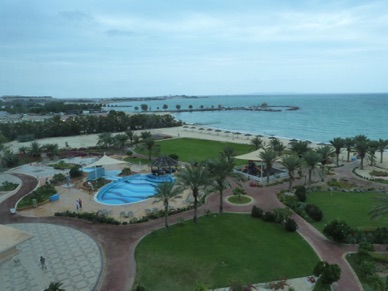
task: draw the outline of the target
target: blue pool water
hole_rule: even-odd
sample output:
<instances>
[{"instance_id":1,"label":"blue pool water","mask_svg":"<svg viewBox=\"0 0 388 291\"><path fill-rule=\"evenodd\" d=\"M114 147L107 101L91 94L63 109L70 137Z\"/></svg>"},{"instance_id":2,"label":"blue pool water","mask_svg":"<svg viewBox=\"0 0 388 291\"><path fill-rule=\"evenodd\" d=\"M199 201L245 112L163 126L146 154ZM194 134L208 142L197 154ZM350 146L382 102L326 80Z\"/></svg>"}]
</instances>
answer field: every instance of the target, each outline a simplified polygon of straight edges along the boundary
<instances>
[{"instance_id":1,"label":"blue pool water","mask_svg":"<svg viewBox=\"0 0 388 291\"><path fill-rule=\"evenodd\" d=\"M165 182L174 182L175 178L171 175L157 176L150 174L137 174L128 177L122 178L118 180L112 182L106 185L100 189L96 196L96 200L101 203L111 205L119 205L137 202L144 200L151 197L155 194L155 187L158 183Z\"/></svg>"}]
</instances>

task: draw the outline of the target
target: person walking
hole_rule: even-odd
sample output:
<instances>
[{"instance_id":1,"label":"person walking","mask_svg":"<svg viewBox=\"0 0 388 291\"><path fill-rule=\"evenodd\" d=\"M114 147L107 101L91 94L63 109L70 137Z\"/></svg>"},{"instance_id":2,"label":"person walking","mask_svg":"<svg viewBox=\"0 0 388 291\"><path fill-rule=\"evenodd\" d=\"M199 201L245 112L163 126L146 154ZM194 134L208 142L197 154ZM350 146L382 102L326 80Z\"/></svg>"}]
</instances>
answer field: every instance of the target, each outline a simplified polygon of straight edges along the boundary
<instances>
[{"instance_id":1,"label":"person walking","mask_svg":"<svg viewBox=\"0 0 388 291\"><path fill-rule=\"evenodd\" d=\"M76 207L77 212L78 211L80 207L79 201L77 199L75 203Z\"/></svg>"},{"instance_id":2,"label":"person walking","mask_svg":"<svg viewBox=\"0 0 388 291\"><path fill-rule=\"evenodd\" d=\"M80 197L78 201L80 210L82 210L82 201Z\"/></svg>"},{"instance_id":3,"label":"person walking","mask_svg":"<svg viewBox=\"0 0 388 291\"><path fill-rule=\"evenodd\" d=\"M47 270L47 268L45 263L45 259L42 255L40 258L40 262L42 270Z\"/></svg>"}]
</instances>

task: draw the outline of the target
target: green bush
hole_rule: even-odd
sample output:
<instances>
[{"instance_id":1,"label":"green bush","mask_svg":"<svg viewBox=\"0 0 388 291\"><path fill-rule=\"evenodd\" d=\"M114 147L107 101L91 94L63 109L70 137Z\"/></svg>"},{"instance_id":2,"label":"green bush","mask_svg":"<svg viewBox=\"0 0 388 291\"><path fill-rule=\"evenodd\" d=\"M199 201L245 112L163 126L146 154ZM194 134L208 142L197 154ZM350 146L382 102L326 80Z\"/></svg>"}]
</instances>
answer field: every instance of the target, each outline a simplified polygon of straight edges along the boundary
<instances>
[{"instance_id":1,"label":"green bush","mask_svg":"<svg viewBox=\"0 0 388 291\"><path fill-rule=\"evenodd\" d=\"M20 184L10 182L8 181L4 181L0 187L0 191L12 191L16 189L19 185Z\"/></svg>"},{"instance_id":2,"label":"green bush","mask_svg":"<svg viewBox=\"0 0 388 291\"><path fill-rule=\"evenodd\" d=\"M323 232L327 237L331 238L336 242L337 242L343 243L347 241L345 240L348 235L348 234L352 232L352 228L345 222L338 219L332 221L324 227Z\"/></svg>"},{"instance_id":3,"label":"green bush","mask_svg":"<svg viewBox=\"0 0 388 291\"><path fill-rule=\"evenodd\" d=\"M77 178L81 176L82 176L82 172L81 167L80 165L75 165L71 167L69 173L71 178Z\"/></svg>"},{"instance_id":4,"label":"green bush","mask_svg":"<svg viewBox=\"0 0 388 291\"><path fill-rule=\"evenodd\" d=\"M340 267L336 264L330 264L324 261L319 261L321 262L318 262L313 271L313 275L321 277L318 279L325 285L330 285L335 282L339 280L341 275L341 271Z\"/></svg>"},{"instance_id":5,"label":"green bush","mask_svg":"<svg viewBox=\"0 0 388 291\"><path fill-rule=\"evenodd\" d=\"M260 208L254 205L253 206L251 212L251 216L255 218L262 218L263 214L263 210Z\"/></svg>"},{"instance_id":6,"label":"green bush","mask_svg":"<svg viewBox=\"0 0 388 291\"><path fill-rule=\"evenodd\" d=\"M52 178L50 182L54 185L59 185L57 184L62 183L66 181L66 176L61 173L57 173L59 174L55 174Z\"/></svg>"},{"instance_id":7,"label":"green bush","mask_svg":"<svg viewBox=\"0 0 388 291\"><path fill-rule=\"evenodd\" d=\"M169 157L177 161L179 160L179 156L176 154L169 154Z\"/></svg>"},{"instance_id":8,"label":"green bush","mask_svg":"<svg viewBox=\"0 0 388 291\"><path fill-rule=\"evenodd\" d=\"M263 221L268 222L275 222L276 218L276 217L273 212L267 211L269 212L265 212L262 217Z\"/></svg>"},{"instance_id":9,"label":"green bush","mask_svg":"<svg viewBox=\"0 0 388 291\"><path fill-rule=\"evenodd\" d=\"M375 250L373 244L369 242L365 241L359 243L358 250L364 250L368 252L374 252Z\"/></svg>"},{"instance_id":10,"label":"green bush","mask_svg":"<svg viewBox=\"0 0 388 291\"><path fill-rule=\"evenodd\" d=\"M50 196L56 194L56 190L53 185L47 184L49 185L44 185L39 188L28 195L22 198L22 199L18 204L18 208L33 206L32 202L34 198L38 204L48 200Z\"/></svg>"},{"instance_id":11,"label":"green bush","mask_svg":"<svg viewBox=\"0 0 388 291\"><path fill-rule=\"evenodd\" d=\"M16 138L18 142L27 142L35 140L35 138L33 134L27 134L23 135L16 136L18 137Z\"/></svg>"},{"instance_id":12,"label":"green bush","mask_svg":"<svg viewBox=\"0 0 388 291\"><path fill-rule=\"evenodd\" d=\"M131 174L132 172L130 168L128 167L127 167L123 169L122 170L120 174L122 176L127 176Z\"/></svg>"},{"instance_id":13,"label":"green bush","mask_svg":"<svg viewBox=\"0 0 388 291\"><path fill-rule=\"evenodd\" d=\"M276 208L275 210L274 208L272 213L273 213L275 217L275 222L279 223L284 224L288 218L290 218L293 212L288 208Z\"/></svg>"},{"instance_id":14,"label":"green bush","mask_svg":"<svg viewBox=\"0 0 388 291\"><path fill-rule=\"evenodd\" d=\"M295 220L291 218L289 218L286 220L285 227L286 231L291 232L295 232L297 230L298 226Z\"/></svg>"},{"instance_id":15,"label":"green bush","mask_svg":"<svg viewBox=\"0 0 388 291\"><path fill-rule=\"evenodd\" d=\"M300 202L305 202L306 200L306 188L303 186L298 186L296 189L295 194L297 198L298 198Z\"/></svg>"},{"instance_id":16,"label":"green bush","mask_svg":"<svg viewBox=\"0 0 388 291\"><path fill-rule=\"evenodd\" d=\"M305 210L309 217L313 219L315 221L321 221L323 217L323 213L321 209L317 206L313 204L307 204L305 208Z\"/></svg>"}]
</instances>

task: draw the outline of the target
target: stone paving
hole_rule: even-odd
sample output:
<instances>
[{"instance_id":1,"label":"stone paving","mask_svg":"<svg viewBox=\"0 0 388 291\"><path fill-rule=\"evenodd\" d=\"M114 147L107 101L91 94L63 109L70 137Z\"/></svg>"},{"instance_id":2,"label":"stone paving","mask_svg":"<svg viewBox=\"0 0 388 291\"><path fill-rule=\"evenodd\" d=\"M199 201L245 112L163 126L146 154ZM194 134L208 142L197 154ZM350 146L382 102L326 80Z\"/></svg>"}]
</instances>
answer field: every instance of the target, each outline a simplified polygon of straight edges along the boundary
<instances>
[{"instance_id":1,"label":"stone paving","mask_svg":"<svg viewBox=\"0 0 388 291\"><path fill-rule=\"evenodd\" d=\"M20 253L11 260L6 262L0 266L0 290L15 291L29 290L30 291L39 291L44 289L52 282L63 282L62 288L66 290L88 291L97 289L103 270L103 256L97 243L88 236L80 231L69 227L43 223L18 223L16 224L9 224L8 226L31 233L34 237L18 246ZM47 270L42 269L40 263L40 256L45 257Z\"/></svg>"}]
</instances>

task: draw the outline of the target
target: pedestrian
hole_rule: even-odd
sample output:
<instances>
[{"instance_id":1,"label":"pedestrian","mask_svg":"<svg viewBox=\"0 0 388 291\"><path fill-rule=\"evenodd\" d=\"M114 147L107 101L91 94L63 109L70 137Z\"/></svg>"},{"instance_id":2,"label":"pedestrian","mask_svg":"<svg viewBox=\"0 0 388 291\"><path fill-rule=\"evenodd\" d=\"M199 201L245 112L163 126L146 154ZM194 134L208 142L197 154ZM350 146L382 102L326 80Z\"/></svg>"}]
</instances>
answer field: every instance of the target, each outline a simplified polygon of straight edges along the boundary
<instances>
[{"instance_id":1,"label":"pedestrian","mask_svg":"<svg viewBox=\"0 0 388 291\"><path fill-rule=\"evenodd\" d=\"M78 212L80 205L78 200L77 199L75 203L76 205L76 209Z\"/></svg>"},{"instance_id":2,"label":"pedestrian","mask_svg":"<svg viewBox=\"0 0 388 291\"><path fill-rule=\"evenodd\" d=\"M40 258L40 262L42 270L47 270L47 268L45 264L45 259L42 255Z\"/></svg>"},{"instance_id":3,"label":"pedestrian","mask_svg":"<svg viewBox=\"0 0 388 291\"><path fill-rule=\"evenodd\" d=\"M82 209L82 201L80 197L78 201L79 203L79 207L81 211Z\"/></svg>"}]
</instances>

